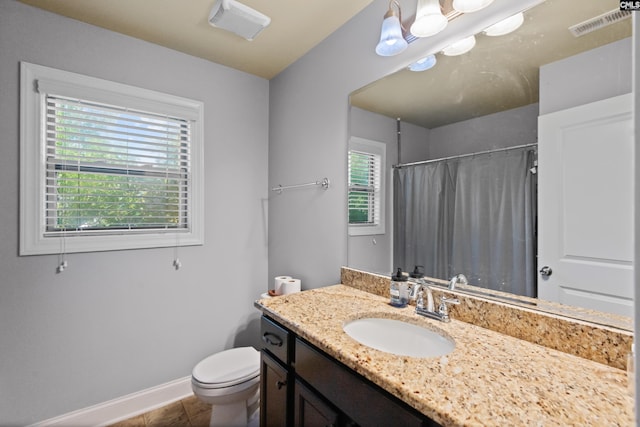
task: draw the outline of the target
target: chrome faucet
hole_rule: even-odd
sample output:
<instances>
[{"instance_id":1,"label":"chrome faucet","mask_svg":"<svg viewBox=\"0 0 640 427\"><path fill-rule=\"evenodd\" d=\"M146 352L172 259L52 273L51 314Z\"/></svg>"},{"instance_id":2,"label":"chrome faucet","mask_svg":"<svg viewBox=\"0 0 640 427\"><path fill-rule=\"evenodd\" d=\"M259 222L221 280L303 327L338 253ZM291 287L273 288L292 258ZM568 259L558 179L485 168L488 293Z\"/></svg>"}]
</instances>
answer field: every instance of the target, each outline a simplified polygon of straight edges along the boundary
<instances>
[{"instance_id":1,"label":"chrome faucet","mask_svg":"<svg viewBox=\"0 0 640 427\"><path fill-rule=\"evenodd\" d=\"M433 295L431 289L428 285L424 284L417 283L413 286L410 298L416 300L416 309L426 310L434 312L434 304ZM427 303L426 308L424 302L424 295L425 291L427 295Z\"/></svg>"},{"instance_id":2,"label":"chrome faucet","mask_svg":"<svg viewBox=\"0 0 640 427\"><path fill-rule=\"evenodd\" d=\"M466 285L468 284L468 280L464 274L457 274L451 278L448 285L448 289L451 290L455 290L457 283L461 284Z\"/></svg>"},{"instance_id":3,"label":"chrome faucet","mask_svg":"<svg viewBox=\"0 0 640 427\"><path fill-rule=\"evenodd\" d=\"M416 299L416 307L415 312L420 315L445 322L449 322L450 320L447 304L459 304L459 300L455 298L447 298L444 296L441 297L439 306L437 311L435 311L434 306L433 294L431 287L427 285L415 284L412 290L411 297ZM425 308L423 293L427 294L427 303Z\"/></svg>"}]
</instances>

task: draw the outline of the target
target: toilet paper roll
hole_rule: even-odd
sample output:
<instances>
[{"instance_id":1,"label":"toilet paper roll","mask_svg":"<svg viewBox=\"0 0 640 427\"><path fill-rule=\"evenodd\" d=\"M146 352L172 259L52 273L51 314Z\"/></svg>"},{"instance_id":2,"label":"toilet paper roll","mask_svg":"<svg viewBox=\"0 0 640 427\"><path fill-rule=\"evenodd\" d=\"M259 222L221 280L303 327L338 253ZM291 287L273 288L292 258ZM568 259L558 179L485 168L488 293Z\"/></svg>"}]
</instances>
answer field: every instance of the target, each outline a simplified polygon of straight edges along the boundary
<instances>
[{"instance_id":1,"label":"toilet paper roll","mask_svg":"<svg viewBox=\"0 0 640 427\"><path fill-rule=\"evenodd\" d=\"M276 295L281 295L282 293L282 283L286 281L286 280L293 279L289 276L278 276L274 278L274 288L273 288Z\"/></svg>"},{"instance_id":2,"label":"toilet paper roll","mask_svg":"<svg viewBox=\"0 0 640 427\"><path fill-rule=\"evenodd\" d=\"M281 294L284 295L295 293L301 291L301 280L299 279L291 278L284 281L281 286L281 290L282 290Z\"/></svg>"}]
</instances>

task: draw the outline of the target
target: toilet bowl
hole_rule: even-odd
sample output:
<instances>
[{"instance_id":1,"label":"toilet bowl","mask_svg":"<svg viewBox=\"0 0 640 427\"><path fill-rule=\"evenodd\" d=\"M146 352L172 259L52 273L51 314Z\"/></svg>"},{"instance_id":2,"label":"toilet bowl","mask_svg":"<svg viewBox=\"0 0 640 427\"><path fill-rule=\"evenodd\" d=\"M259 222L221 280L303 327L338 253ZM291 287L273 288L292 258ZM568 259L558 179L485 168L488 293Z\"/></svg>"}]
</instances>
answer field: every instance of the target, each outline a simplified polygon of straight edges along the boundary
<instances>
[{"instance_id":1,"label":"toilet bowl","mask_svg":"<svg viewBox=\"0 0 640 427\"><path fill-rule=\"evenodd\" d=\"M204 359L195 366L192 372L192 389L195 395L203 402L213 405L210 423L211 427L219 426L229 427L257 425L259 404L260 370L260 353L252 347L240 347L219 352Z\"/></svg>"}]
</instances>

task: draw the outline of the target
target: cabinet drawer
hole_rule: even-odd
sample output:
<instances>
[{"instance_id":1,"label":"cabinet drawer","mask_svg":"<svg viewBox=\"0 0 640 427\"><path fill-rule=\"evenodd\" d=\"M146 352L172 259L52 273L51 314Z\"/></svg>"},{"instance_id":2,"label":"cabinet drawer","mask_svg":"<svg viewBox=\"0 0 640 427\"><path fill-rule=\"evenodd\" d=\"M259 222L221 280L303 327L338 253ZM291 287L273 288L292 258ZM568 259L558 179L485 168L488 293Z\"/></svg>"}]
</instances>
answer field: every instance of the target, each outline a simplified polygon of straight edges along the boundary
<instances>
[{"instance_id":1,"label":"cabinet drawer","mask_svg":"<svg viewBox=\"0 0 640 427\"><path fill-rule=\"evenodd\" d=\"M290 332L286 329L271 319L270 319L262 315L261 326L261 348L268 351L286 365L289 365L291 361L290 354Z\"/></svg>"}]
</instances>

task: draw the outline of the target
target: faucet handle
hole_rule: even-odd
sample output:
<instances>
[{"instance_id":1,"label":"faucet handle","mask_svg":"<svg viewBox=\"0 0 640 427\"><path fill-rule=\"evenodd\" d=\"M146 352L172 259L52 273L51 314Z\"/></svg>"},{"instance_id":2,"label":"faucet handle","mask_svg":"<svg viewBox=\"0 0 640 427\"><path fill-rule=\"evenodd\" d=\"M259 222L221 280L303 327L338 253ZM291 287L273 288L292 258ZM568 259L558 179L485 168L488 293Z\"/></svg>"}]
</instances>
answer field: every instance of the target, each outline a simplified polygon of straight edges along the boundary
<instances>
[{"instance_id":1,"label":"faucet handle","mask_svg":"<svg viewBox=\"0 0 640 427\"><path fill-rule=\"evenodd\" d=\"M442 296L441 299L441 303L446 304L448 303L456 305L460 304L460 301L456 298L447 298L446 296Z\"/></svg>"},{"instance_id":2,"label":"faucet handle","mask_svg":"<svg viewBox=\"0 0 640 427\"><path fill-rule=\"evenodd\" d=\"M442 296L440 300L440 304L438 310L439 313L442 317L443 321L449 321L449 317L448 308L447 304L452 304L456 305L460 304L460 301L456 298L448 298L444 296Z\"/></svg>"}]
</instances>

